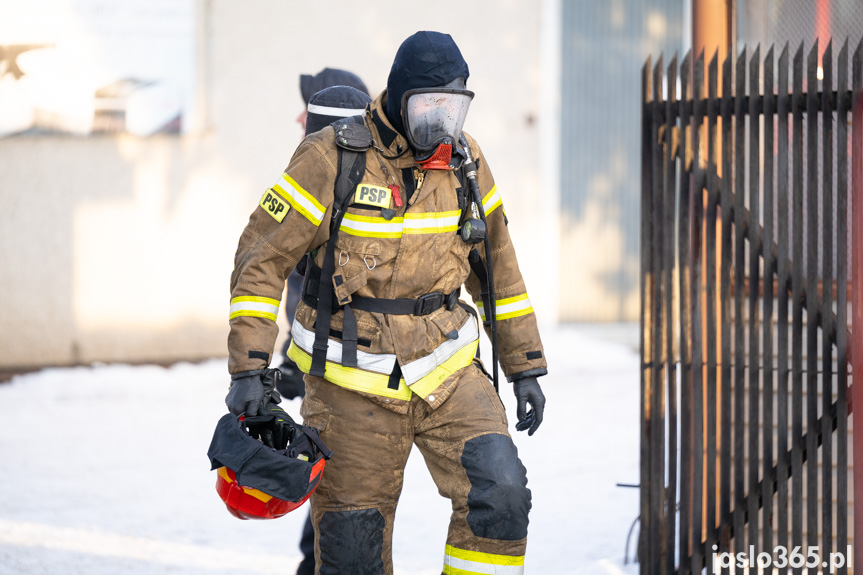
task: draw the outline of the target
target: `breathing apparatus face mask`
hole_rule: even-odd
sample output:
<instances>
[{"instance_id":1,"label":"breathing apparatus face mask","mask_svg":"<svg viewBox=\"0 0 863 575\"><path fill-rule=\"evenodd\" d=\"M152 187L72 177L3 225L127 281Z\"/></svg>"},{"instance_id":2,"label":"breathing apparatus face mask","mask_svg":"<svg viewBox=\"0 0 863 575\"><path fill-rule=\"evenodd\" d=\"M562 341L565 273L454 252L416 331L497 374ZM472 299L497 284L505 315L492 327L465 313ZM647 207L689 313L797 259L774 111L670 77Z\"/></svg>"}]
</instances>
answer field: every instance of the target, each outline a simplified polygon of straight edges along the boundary
<instances>
[{"instance_id":1,"label":"breathing apparatus face mask","mask_svg":"<svg viewBox=\"0 0 863 575\"><path fill-rule=\"evenodd\" d=\"M459 140L464 122L474 93L464 88L464 80L460 78L444 87L418 89L406 91L402 100L402 114L407 138L414 152L415 160L425 169L450 169L450 162L453 148Z\"/></svg>"}]
</instances>

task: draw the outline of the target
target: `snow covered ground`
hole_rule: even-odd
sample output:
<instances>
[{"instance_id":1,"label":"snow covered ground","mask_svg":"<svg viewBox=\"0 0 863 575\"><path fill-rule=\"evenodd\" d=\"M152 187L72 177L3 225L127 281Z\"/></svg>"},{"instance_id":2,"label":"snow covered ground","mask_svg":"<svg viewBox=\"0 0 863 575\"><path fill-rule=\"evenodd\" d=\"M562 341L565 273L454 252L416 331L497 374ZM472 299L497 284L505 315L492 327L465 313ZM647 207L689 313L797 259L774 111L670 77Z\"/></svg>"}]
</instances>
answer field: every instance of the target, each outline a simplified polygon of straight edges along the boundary
<instances>
[{"instance_id":1,"label":"snow covered ground","mask_svg":"<svg viewBox=\"0 0 863 575\"><path fill-rule=\"evenodd\" d=\"M205 454L217 419L223 414L228 379L225 358L196 364L182 363L170 367L111 365L46 370L16 377L0 386L0 575L38 574L143 575L164 573L185 575L292 574L300 558L298 543L306 510L299 510L275 521L240 521L228 514L214 489L215 475ZM548 400L543 427L532 437L519 433L514 436L527 470L533 499L525 572L535 574L632 575L638 570L631 564L637 529L629 546L630 565L623 565L626 537L638 511L638 489L616 487L616 483L638 483L639 370L637 325L565 326L542 332L551 373L540 380ZM437 575L441 569L450 504L439 495L416 449L409 462L395 527L394 560L396 574ZM513 428L515 405L510 385L503 381L501 391ZM299 400L282 403L288 412L298 417ZM482 357L491 358L487 346Z\"/></svg>"}]
</instances>

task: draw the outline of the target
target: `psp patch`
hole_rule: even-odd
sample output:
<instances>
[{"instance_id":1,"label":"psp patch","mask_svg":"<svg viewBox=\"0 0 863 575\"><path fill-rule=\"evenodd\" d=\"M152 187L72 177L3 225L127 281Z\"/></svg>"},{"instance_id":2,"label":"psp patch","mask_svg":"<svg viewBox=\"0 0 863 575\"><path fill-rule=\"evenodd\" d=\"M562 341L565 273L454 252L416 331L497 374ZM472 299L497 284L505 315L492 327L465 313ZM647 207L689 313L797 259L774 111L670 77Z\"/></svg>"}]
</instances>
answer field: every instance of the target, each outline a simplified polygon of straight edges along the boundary
<instances>
[{"instance_id":1,"label":"psp patch","mask_svg":"<svg viewBox=\"0 0 863 575\"><path fill-rule=\"evenodd\" d=\"M290 205L281 198L276 192L271 189L267 189L261 199L259 205L280 224L290 209Z\"/></svg>"},{"instance_id":2,"label":"psp patch","mask_svg":"<svg viewBox=\"0 0 863 575\"><path fill-rule=\"evenodd\" d=\"M388 188L361 183L357 186L354 197L354 203L384 208L389 208L392 191Z\"/></svg>"}]
</instances>

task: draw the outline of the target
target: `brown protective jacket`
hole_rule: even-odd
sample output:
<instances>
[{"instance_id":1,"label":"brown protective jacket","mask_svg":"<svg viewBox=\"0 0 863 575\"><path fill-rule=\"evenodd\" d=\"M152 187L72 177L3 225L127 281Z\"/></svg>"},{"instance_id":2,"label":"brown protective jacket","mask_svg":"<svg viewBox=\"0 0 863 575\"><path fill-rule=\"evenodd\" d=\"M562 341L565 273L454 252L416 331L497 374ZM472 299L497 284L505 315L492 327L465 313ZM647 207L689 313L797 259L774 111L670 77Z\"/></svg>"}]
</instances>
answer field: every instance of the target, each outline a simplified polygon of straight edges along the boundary
<instances>
[{"instance_id":1,"label":"brown protective jacket","mask_svg":"<svg viewBox=\"0 0 863 575\"><path fill-rule=\"evenodd\" d=\"M483 313L479 282L467 259L472 246L463 241L457 231L462 214L456 190L461 185L454 171L421 170L415 162L404 137L393 130L383 111L386 91L367 108L365 119L376 144L365 153L365 173L339 228L335 246L334 290L339 301L353 296L415 299L432 292L450 294L464 285ZM339 158L332 126L304 138L278 182L265 192L240 239L231 280L231 304L229 344L229 371L235 373L266 367L277 336L276 317L285 279L305 253L313 252L316 265L322 267L329 230ZM325 379L364 395L393 410L403 412L415 392L435 409L451 394L452 373L472 363L478 342L477 322L463 307L442 307L427 315L395 315L355 310L358 332L358 367L341 366L341 337L344 311L332 315ZM484 156L475 141L466 135L475 162L492 248L500 364L507 377L546 374L546 363L534 313L527 295L508 230L502 202ZM301 300L296 313L289 356L307 373L310 366L317 311ZM398 185L403 207L385 193L392 183ZM389 381L397 360L402 374L397 390ZM387 221L380 207L381 196L396 215ZM475 246L485 261L483 244Z\"/></svg>"}]
</instances>

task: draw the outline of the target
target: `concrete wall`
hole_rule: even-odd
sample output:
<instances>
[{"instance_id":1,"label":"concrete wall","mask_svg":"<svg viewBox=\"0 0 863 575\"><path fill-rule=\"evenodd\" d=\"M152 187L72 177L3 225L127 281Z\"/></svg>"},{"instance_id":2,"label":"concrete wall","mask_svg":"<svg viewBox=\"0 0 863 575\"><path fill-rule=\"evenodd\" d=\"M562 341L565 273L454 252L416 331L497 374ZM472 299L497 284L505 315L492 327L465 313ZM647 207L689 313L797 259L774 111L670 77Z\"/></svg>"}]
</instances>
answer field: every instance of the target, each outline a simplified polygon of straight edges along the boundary
<instances>
[{"instance_id":1,"label":"concrete wall","mask_svg":"<svg viewBox=\"0 0 863 575\"><path fill-rule=\"evenodd\" d=\"M452 33L471 68L469 87L477 93L465 128L481 142L502 194L532 301L543 323L556 321L556 279L544 271L557 263L557 252L547 247L557 235L555 152L556 101L553 92L557 1L476 1L441 10L425 10L416 14L402 2L355 3L345 0L321 2L198 0L197 66L198 116L194 130L181 136L19 136L0 140L0 370L97 361L167 361L226 355L229 274L238 237L263 190L274 182L302 136L295 118L302 109L297 77L329 66L349 69L360 75L375 94L384 88L393 56L402 40L420 28Z\"/></svg>"},{"instance_id":2,"label":"concrete wall","mask_svg":"<svg viewBox=\"0 0 863 575\"><path fill-rule=\"evenodd\" d=\"M606 2L564 2L563 7L561 156L566 159L561 166L562 194L560 208L563 220L561 228L560 283L561 299L559 317L561 321L638 321L640 308L641 104L641 70L649 55L655 59L664 52L667 64L679 50L683 39L683 0L613 0Z\"/></svg>"}]
</instances>

